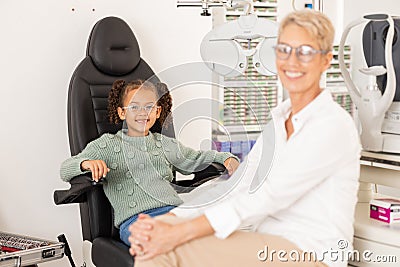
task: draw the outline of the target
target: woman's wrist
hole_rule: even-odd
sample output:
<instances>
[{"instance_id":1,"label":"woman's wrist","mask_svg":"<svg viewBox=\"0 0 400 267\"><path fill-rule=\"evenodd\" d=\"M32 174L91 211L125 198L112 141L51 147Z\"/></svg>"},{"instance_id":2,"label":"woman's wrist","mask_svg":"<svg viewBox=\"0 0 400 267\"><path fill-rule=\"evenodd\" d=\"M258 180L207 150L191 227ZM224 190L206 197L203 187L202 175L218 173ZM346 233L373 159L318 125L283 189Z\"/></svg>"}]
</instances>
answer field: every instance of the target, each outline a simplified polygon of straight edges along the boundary
<instances>
[{"instance_id":1,"label":"woman's wrist","mask_svg":"<svg viewBox=\"0 0 400 267\"><path fill-rule=\"evenodd\" d=\"M179 224L173 226L176 228L176 232L178 233L178 239L177 237L178 242L177 246L184 244L194 239L195 239L195 232L194 234L191 228L190 223L186 222Z\"/></svg>"},{"instance_id":2,"label":"woman's wrist","mask_svg":"<svg viewBox=\"0 0 400 267\"><path fill-rule=\"evenodd\" d=\"M179 241L179 245L183 244L192 240L198 238L205 236L210 235L214 233L214 231L207 219L206 216L202 215L202 216L196 218L182 223L177 225L175 225L179 231L180 238L178 239Z\"/></svg>"}]
</instances>

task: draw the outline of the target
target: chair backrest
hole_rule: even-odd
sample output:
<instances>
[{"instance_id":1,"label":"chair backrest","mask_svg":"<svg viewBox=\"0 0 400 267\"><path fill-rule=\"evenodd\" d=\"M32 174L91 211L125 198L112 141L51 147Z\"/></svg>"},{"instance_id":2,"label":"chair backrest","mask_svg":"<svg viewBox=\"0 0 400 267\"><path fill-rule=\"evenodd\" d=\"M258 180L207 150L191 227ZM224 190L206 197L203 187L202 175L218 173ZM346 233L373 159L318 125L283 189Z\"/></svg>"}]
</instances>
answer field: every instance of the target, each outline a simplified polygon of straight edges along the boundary
<instances>
[{"instance_id":1,"label":"chair backrest","mask_svg":"<svg viewBox=\"0 0 400 267\"><path fill-rule=\"evenodd\" d=\"M126 22L116 17L107 17L102 19L95 24L89 37L86 57L82 60L73 73L70 83L68 95L68 131L71 155L75 155L82 151L88 143L104 133L115 133L121 128L122 124L116 125L109 123L107 117L107 100L112 83L117 79L123 79L127 81L139 79L157 82L158 79L145 61L141 59L139 46L134 34ZM86 202L80 204L81 219L83 236L84 240L92 241L97 236L117 236L117 232L112 223L112 209L100 186L87 193ZM174 136L173 127L169 127L167 135ZM155 124L151 130L160 132L160 126Z\"/></svg>"}]
</instances>

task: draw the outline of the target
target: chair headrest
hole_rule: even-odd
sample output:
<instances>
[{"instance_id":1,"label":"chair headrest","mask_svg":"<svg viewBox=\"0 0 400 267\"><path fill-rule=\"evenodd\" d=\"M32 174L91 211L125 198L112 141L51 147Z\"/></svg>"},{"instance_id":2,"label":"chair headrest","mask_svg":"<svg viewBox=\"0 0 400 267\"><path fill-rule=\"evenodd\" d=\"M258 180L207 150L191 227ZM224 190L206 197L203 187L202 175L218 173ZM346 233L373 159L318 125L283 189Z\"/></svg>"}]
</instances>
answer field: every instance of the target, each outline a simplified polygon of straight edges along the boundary
<instances>
[{"instance_id":1,"label":"chair headrest","mask_svg":"<svg viewBox=\"0 0 400 267\"><path fill-rule=\"evenodd\" d=\"M140 51L138 43L134 34L128 24L120 18L114 17L106 17L95 24L89 37L87 51L87 55L91 57L94 64L99 70L107 74L117 76L124 75L132 71L138 64L140 60Z\"/></svg>"}]
</instances>

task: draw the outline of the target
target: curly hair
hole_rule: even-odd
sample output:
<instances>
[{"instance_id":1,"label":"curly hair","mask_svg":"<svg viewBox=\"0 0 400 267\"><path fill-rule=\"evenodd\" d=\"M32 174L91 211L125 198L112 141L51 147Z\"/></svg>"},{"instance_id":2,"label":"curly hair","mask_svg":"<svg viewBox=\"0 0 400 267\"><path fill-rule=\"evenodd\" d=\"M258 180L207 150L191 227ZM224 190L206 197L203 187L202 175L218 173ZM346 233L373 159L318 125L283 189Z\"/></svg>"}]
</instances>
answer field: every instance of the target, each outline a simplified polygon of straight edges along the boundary
<instances>
[{"instance_id":1,"label":"curly hair","mask_svg":"<svg viewBox=\"0 0 400 267\"><path fill-rule=\"evenodd\" d=\"M162 109L160 116L158 120L163 127L163 128L167 129L172 123L172 111L171 113L172 107L172 97L170 93L166 84L160 82L158 83L157 83L155 87L157 91L158 100L157 103Z\"/></svg>"},{"instance_id":2,"label":"curly hair","mask_svg":"<svg viewBox=\"0 0 400 267\"><path fill-rule=\"evenodd\" d=\"M124 105L125 98L130 91L140 89L148 90L152 90L156 94L157 98L157 105L162 107L160 116L157 120L158 124L164 128L167 129L172 122L172 115L171 111L172 107L172 98L168 89L167 85L161 82L154 84L148 81L138 80L134 80L128 83L123 80L116 80L113 84L110 92L108 98L108 117L110 122L116 124L120 123L122 121L118 114L118 107L123 107Z\"/></svg>"}]
</instances>

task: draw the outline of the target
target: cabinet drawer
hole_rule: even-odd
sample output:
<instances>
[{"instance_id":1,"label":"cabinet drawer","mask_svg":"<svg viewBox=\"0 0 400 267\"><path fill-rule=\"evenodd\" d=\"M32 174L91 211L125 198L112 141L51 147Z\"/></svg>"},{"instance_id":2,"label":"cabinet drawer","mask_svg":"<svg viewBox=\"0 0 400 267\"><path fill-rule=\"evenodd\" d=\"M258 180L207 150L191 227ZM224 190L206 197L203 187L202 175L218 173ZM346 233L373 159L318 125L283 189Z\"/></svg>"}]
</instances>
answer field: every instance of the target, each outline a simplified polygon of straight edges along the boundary
<instances>
[{"instance_id":1,"label":"cabinet drawer","mask_svg":"<svg viewBox=\"0 0 400 267\"><path fill-rule=\"evenodd\" d=\"M390 246L382 244L368 240L361 239L357 237L354 237L354 251L358 251L359 256L359 260L349 261L352 266L365 267L383 267L400 266L400 247Z\"/></svg>"}]
</instances>

